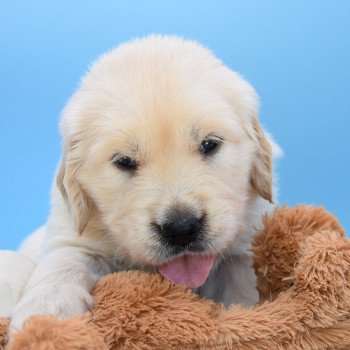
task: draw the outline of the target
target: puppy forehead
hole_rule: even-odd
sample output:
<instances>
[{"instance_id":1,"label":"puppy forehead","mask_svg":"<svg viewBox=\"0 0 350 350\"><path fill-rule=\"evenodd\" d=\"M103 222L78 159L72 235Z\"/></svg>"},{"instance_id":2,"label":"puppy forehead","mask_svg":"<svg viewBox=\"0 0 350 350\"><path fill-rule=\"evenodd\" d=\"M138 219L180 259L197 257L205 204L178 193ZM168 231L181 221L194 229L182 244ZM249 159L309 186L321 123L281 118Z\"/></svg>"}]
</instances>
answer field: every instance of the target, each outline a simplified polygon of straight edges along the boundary
<instances>
[{"instance_id":1,"label":"puppy forehead","mask_svg":"<svg viewBox=\"0 0 350 350\"><path fill-rule=\"evenodd\" d=\"M197 137L203 137L200 131L207 133L215 132L220 126L208 126L214 121L220 123L223 130L236 133L235 137L242 136L242 126L247 124L246 119L257 110L257 97L251 86L238 75L226 67L206 49L196 43L177 38L153 36L123 45L100 58L92 67L82 81L81 87L73 97L65 110L61 126L64 133L73 135L78 134L92 142L104 136L108 139L117 139L119 134L129 135L130 140L149 135L159 137L160 133L165 140L172 130L177 130L180 136L180 128L198 130ZM175 127L166 127L176 119ZM141 136L136 135L140 131Z\"/></svg>"},{"instance_id":2,"label":"puppy forehead","mask_svg":"<svg viewBox=\"0 0 350 350\"><path fill-rule=\"evenodd\" d=\"M79 113L79 132L90 144L86 146L96 148L97 144L108 144L117 151L124 152L128 154L155 147L163 149L168 148L172 145L180 146L194 141L199 142L208 135L216 135L223 138L227 141L238 142L245 136L242 114L238 109L246 103L241 101L237 92L237 101L230 101L226 94L229 89L225 85L220 73L215 69L204 71L202 75L192 73L198 65L184 66L174 62L156 66L160 69L150 69L144 62L137 65L137 74L132 70L126 69L123 61L124 70L119 68L111 71L111 67L102 61L92 72L85 81L81 90L77 95L78 108L72 104L74 110L78 110L81 105L85 109ZM236 81L241 82L239 78L235 77ZM106 70L107 74L101 74Z\"/></svg>"},{"instance_id":3,"label":"puppy forehead","mask_svg":"<svg viewBox=\"0 0 350 350\"><path fill-rule=\"evenodd\" d=\"M204 113L198 109L193 111L185 110L178 111L174 110L170 111L166 114L148 113L141 115L135 115L123 116L117 115L113 118L99 118L99 122L102 124L100 128L95 129L96 133L94 138L94 142L96 146L100 145L106 152L120 153L125 155L136 156L145 156L155 152L178 151L188 149L192 146L195 147L206 137L215 136L222 138L226 141L234 143L240 143L245 134L243 129L238 119L233 115L231 110L222 108L211 112Z\"/></svg>"}]
</instances>

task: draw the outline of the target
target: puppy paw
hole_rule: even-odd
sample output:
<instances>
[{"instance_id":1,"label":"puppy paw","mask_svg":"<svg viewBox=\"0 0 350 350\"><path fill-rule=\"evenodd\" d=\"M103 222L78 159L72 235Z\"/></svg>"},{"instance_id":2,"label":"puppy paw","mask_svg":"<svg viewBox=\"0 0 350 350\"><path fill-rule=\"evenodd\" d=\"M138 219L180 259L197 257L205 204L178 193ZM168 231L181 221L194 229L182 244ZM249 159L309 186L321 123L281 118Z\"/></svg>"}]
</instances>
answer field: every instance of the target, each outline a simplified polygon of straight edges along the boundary
<instances>
[{"instance_id":1,"label":"puppy paw","mask_svg":"<svg viewBox=\"0 0 350 350\"><path fill-rule=\"evenodd\" d=\"M22 329L26 322L31 316L38 315L53 315L61 319L65 319L75 315L82 315L93 308L93 298L89 292L81 286L73 284L63 284L65 285L55 287L45 293L34 295L33 290L31 294L25 294L23 298L16 307L14 311L10 326L10 332L16 332Z\"/></svg>"}]
</instances>

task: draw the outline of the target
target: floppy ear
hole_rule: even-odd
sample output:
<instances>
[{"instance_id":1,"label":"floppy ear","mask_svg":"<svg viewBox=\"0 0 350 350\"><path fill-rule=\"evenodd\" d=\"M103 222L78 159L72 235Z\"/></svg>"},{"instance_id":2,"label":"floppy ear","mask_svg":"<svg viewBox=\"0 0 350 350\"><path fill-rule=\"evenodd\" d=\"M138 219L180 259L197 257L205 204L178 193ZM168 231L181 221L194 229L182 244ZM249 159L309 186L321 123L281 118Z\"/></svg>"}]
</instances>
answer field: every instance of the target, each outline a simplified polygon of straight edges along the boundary
<instances>
[{"instance_id":1,"label":"floppy ear","mask_svg":"<svg viewBox=\"0 0 350 350\"><path fill-rule=\"evenodd\" d=\"M63 156L56 177L56 183L70 209L76 228L79 234L82 234L89 220L92 209L92 202L78 181L77 176L81 163L80 158L78 154L79 150L79 143L78 139L72 140L65 142Z\"/></svg>"},{"instance_id":2,"label":"floppy ear","mask_svg":"<svg viewBox=\"0 0 350 350\"><path fill-rule=\"evenodd\" d=\"M252 133L251 137L256 144L256 156L252 166L251 175L251 181L252 185L261 196L265 199L272 203L273 201L272 178L272 152L270 144L261 127L255 115L252 120Z\"/></svg>"},{"instance_id":3,"label":"floppy ear","mask_svg":"<svg viewBox=\"0 0 350 350\"><path fill-rule=\"evenodd\" d=\"M254 142L256 151L255 157L251 171L250 181L254 189L258 192L260 196L272 203L273 199L272 182L272 152L270 143L263 131L259 123L258 118L259 100L257 95L252 86L237 74L237 73L230 71L232 78L230 87L225 90L224 94L233 108L236 114L240 116L245 131L248 135L250 139Z\"/></svg>"}]
</instances>

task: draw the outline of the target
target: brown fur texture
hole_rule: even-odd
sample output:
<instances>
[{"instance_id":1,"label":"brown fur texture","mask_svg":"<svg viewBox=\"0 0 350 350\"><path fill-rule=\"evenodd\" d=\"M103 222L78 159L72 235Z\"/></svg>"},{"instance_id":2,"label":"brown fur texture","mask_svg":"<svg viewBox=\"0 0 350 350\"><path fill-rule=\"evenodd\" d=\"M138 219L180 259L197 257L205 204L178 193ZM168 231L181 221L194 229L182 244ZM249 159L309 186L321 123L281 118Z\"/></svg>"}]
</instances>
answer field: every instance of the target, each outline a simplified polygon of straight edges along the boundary
<instances>
[{"instance_id":1,"label":"brown fur texture","mask_svg":"<svg viewBox=\"0 0 350 350\"><path fill-rule=\"evenodd\" d=\"M10 322L6 319L1 319L0 317L0 349L2 349L4 348L6 344L8 339L7 335L7 331L9 323Z\"/></svg>"},{"instance_id":2,"label":"brown fur texture","mask_svg":"<svg viewBox=\"0 0 350 350\"><path fill-rule=\"evenodd\" d=\"M309 206L298 206L294 208L281 207L271 215L264 218L265 227L256 237L253 246L258 283L262 303L252 308L236 306L226 309L221 305L199 297L183 286L176 286L159 276L136 271L119 273L107 276L98 283L94 291L95 306L90 315L82 318L74 317L62 322L53 317L34 317L28 321L23 331L14 335L9 350L40 349L95 349L99 350L116 349L203 349L276 350L350 349L350 242L344 235L344 231L336 219L323 209ZM6 337L6 320L0 320L0 344L4 345Z\"/></svg>"}]
</instances>

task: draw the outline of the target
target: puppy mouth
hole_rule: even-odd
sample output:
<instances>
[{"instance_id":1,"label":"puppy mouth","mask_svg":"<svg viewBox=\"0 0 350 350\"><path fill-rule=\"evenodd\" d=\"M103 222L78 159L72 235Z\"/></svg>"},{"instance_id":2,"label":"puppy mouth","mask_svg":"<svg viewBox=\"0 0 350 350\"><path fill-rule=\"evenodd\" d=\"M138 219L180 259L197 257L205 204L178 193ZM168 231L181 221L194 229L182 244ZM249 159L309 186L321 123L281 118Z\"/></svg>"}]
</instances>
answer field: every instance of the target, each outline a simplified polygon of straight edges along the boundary
<instances>
[{"instance_id":1,"label":"puppy mouth","mask_svg":"<svg viewBox=\"0 0 350 350\"><path fill-rule=\"evenodd\" d=\"M171 281L176 284L183 284L190 288L198 288L204 284L213 266L215 258L211 255L197 254L185 254L177 256L171 260L158 266L159 272L165 277Z\"/></svg>"}]
</instances>

